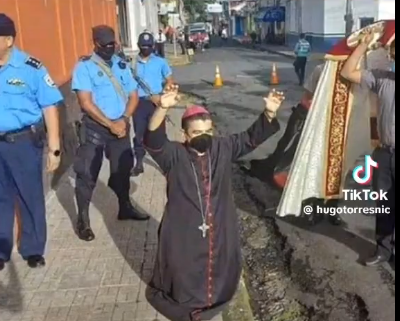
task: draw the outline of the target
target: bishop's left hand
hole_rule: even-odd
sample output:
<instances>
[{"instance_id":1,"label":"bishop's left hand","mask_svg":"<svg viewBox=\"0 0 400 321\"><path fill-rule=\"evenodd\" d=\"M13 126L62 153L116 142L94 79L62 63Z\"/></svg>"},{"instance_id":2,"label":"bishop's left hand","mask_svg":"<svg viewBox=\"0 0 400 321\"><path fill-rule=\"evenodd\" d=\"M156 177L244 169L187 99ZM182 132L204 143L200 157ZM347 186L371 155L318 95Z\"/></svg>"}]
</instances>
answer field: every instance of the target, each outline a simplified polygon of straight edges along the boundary
<instances>
[{"instance_id":1,"label":"bishop's left hand","mask_svg":"<svg viewBox=\"0 0 400 321\"><path fill-rule=\"evenodd\" d=\"M276 114L280 108L285 99L284 93L274 90L266 97L264 97L265 107L265 112L268 114Z\"/></svg>"}]
</instances>

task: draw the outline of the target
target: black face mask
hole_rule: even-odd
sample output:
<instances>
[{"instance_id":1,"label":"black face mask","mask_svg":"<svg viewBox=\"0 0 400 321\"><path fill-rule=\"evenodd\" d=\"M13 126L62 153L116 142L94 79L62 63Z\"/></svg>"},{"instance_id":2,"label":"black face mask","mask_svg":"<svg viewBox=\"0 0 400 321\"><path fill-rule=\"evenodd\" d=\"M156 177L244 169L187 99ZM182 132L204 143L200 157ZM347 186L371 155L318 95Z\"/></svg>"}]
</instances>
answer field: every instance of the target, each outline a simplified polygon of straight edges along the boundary
<instances>
[{"instance_id":1,"label":"black face mask","mask_svg":"<svg viewBox=\"0 0 400 321\"><path fill-rule=\"evenodd\" d=\"M140 54L141 56L146 58L150 56L153 52L153 48L147 47L143 47L141 48L140 49Z\"/></svg>"},{"instance_id":2,"label":"black face mask","mask_svg":"<svg viewBox=\"0 0 400 321\"><path fill-rule=\"evenodd\" d=\"M106 61L110 61L115 53L115 46L107 46L105 47L100 47L96 48L96 54L104 60Z\"/></svg>"},{"instance_id":3,"label":"black face mask","mask_svg":"<svg viewBox=\"0 0 400 321\"><path fill-rule=\"evenodd\" d=\"M189 146L195 150L200 153L204 153L208 151L210 149L212 142L212 136L208 134L202 134L202 135L195 137L189 142Z\"/></svg>"}]
</instances>

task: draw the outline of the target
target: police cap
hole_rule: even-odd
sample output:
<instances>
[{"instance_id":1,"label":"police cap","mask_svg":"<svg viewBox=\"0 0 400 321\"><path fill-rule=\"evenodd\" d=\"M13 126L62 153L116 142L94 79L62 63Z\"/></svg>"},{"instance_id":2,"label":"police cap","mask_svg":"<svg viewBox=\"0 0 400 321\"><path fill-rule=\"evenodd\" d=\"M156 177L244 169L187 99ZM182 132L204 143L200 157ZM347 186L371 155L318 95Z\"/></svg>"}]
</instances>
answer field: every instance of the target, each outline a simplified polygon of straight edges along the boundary
<instances>
[{"instance_id":1,"label":"police cap","mask_svg":"<svg viewBox=\"0 0 400 321\"><path fill-rule=\"evenodd\" d=\"M15 37L16 35L16 30L15 25L12 19L6 15L2 13L0 13L0 36L10 37L8 36Z\"/></svg>"},{"instance_id":2,"label":"police cap","mask_svg":"<svg viewBox=\"0 0 400 321\"><path fill-rule=\"evenodd\" d=\"M153 35L149 32L143 32L143 33L139 35L138 44L139 47L153 47L155 44L155 40Z\"/></svg>"},{"instance_id":3,"label":"police cap","mask_svg":"<svg viewBox=\"0 0 400 321\"><path fill-rule=\"evenodd\" d=\"M115 32L110 26L104 25L101 25L97 26L92 29L93 37L93 41L103 46L116 42Z\"/></svg>"}]
</instances>

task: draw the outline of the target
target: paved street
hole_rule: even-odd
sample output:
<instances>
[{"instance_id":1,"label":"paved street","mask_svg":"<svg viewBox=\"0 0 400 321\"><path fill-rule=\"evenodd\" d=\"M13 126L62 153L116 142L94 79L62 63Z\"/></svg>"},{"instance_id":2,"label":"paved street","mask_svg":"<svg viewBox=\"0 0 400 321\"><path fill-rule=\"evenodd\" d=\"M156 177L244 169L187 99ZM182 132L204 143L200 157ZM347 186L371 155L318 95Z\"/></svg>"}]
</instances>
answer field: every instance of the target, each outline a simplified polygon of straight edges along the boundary
<instances>
[{"instance_id":1,"label":"paved street","mask_svg":"<svg viewBox=\"0 0 400 321\"><path fill-rule=\"evenodd\" d=\"M132 180L132 198L141 209L153 216L149 223L116 222L117 200L106 186L108 175L108 163L104 164L91 211L93 225L97 238L94 243L83 243L75 237L71 223L76 214L73 192L74 181L73 176L66 179L56 194L50 195L48 202L49 239L46 268L37 271L28 269L16 253L11 263L0 275L0 321L161 321L165 320L149 307L144 296L145 284L150 276L156 243L157 226L163 212L165 180L149 158L146 168L146 173L139 179ZM289 221L279 221L279 227L293 250L291 265L293 272L298 272L289 283L293 286L288 294L310 308L325 306L332 312L327 320L351 321L340 318L340 300L345 301L348 293L356 295L366 304L370 319L356 319L366 321L394 321L395 309L395 275L388 267L380 270L364 268L357 263L359 256L373 249L374 219L370 217L349 216L344 218L348 224L347 229L337 228L324 224L313 228ZM292 60L264 52L249 50L229 42L224 48L216 45L210 50L197 56L194 65L175 68L175 77L182 89L206 98L209 109L213 112L219 130L224 133L232 133L246 129L263 109L262 96L270 90L269 80L273 62L277 65L281 83L279 89L285 92L287 99L278 117L282 125L282 131L247 158L262 158L273 151L291 112L291 107L297 103L302 93L293 70ZM277 200L276 191L254 179L246 179L247 188L268 208L276 205ZM216 64L220 67L225 86L219 90L212 89ZM169 126L169 134L179 140L180 134L177 127ZM179 126L180 108L171 112L174 123ZM302 279L312 280L307 287L296 286ZM314 60L309 67L309 73L318 62Z\"/></svg>"},{"instance_id":2,"label":"paved street","mask_svg":"<svg viewBox=\"0 0 400 321\"><path fill-rule=\"evenodd\" d=\"M292 259L293 279L291 283L299 283L300 288L292 289L292 296L311 308L324 306L333 320L347 321L340 317L342 311L341 302L348 301L347 294L351 294L360 299L357 304L359 309L365 304L371 321L393 321L395 314L395 273L393 267L386 266L380 269L368 269L360 265L360 259L374 253L374 243L375 217L360 215L351 215L343 217L347 224L346 228L339 228L323 223L315 227L310 227L303 223L295 220L277 220L280 231L287 240L293 250ZM217 123L218 129L224 133L238 132L247 128L263 108L262 96L271 89L268 84L273 62L277 65L281 82L280 89L286 92L287 100L278 116L283 128L291 112L291 107L298 103L302 90L297 84L297 79L293 71L293 60L265 52L251 50L229 43L221 49L218 45L196 59L197 63L189 67L178 68L175 74L184 89L205 97L209 108L214 113ZM276 191L255 179L247 178L245 184L253 196L268 209L266 215L272 215L279 200ZM274 150L276 143L283 132L284 127L281 132L247 158L263 158ZM222 76L225 82L225 87L216 91L209 84L213 82L216 64L220 66ZM359 203L342 204L352 206L370 206L374 204ZM320 62L314 61L309 65L308 73ZM353 185L349 179L349 188L358 188Z\"/></svg>"},{"instance_id":3,"label":"paved street","mask_svg":"<svg viewBox=\"0 0 400 321\"><path fill-rule=\"evenodd\" d=\"M116 222L117 199L106 186L109 171L107 161L104 164L91 209L92 224L97 237L93 243L81 242L74 234L71 222L76 215L73 187L74 183L73 175L63 183L56 194L50 195L47 202L49 238L47 253L47 265L44 269L36 270L29 269L16 252L12 261L0 275L0 321L162 321L167 320L158 314L150 307L145 298L145 284L151 275L155 253L158 224L161 218L165 202L165 180L152 161L148 159L145 174L138 179L132 180L132 199L142 211L150 214L152 218L149 222ZM170 138L180 139L179 129L170 124L169 129ZM175 124L179 124L182 108L172 111L171 117ZM214 321L222 321L219 317Z\"/></svg>"}]
</instances>

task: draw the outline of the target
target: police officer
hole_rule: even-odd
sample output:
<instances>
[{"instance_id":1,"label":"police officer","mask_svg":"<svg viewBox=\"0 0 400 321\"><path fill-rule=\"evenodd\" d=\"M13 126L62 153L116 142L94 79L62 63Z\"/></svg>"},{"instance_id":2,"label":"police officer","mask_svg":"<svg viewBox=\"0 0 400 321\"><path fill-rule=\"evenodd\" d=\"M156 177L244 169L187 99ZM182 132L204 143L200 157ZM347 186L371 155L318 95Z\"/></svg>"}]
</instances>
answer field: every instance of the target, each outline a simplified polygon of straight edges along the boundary
<instances>
[{"instance_id":1,"label":"police officer","mask_svg":"<svg viewBox=\"0 0 400 321\"><path fill-rule=\"evenodd\" d=\"M45 201L43 189L42 174L43 153L46 127L48 139L47 170L52 172L57 169L60 163L60 143L58 110L56 106L63 99L61 93L40 61L17 49L14 45L16 34L14 22L4 14L0 14L0 186L0 271L4 268L6 262L10 261L13 245L14 219L15 206L17 200L21 221L21 240L19 252L31 268L41 267L45 265L44 253L47 235L46 228Z\"/></svg>"},{"instance_id":2,"label":"police officer","mask_svg":"<svg viewBox=\"0 0 400 321\"><path fill-rule=\"evenodd\" d=\"M136 165L132 172L132 176L138 176L144 172L143 162L145 155L145 150L143 146L143 137L148 126L149 121L156 107L159 103L159 96L164 90L163 86L165 82L167 88L173 86L172 72L170 67L165 59L154 54L155 39L153 35L147 31L139 35L138 44L140 52L134 68L134 75L139 84L139 104L137 109L133 116L133 123L135 132L134 145L136 160Z\"/></svg>"},{"instance_id":3,"label":"police officer","mask_svg":"<svg viewBox=\"0 0 400 321\"><path fill-rule=\"evenodd\" d=\"M81 145L78 150L74 166L76 174L76 196L78 207L77 233L80 239L91 242L95 237L90 225L89 212L89 205L96 185L103 160L103 156L105 152L110 161L110 176L108 185L117 195L119 202L118 220L148 220L150 216L139 213L132 205L130 199L130 173L133 167L133 158L129 130L129 121L138 104L137 84L127 63L115 54L116 43L114 30L107 26L98 26L93 29L94 52L91 56L83 57L76 67L73 73L72 88L77 94L79 102L84 114L80 130Z\"/></svg>"}]
</instances>

